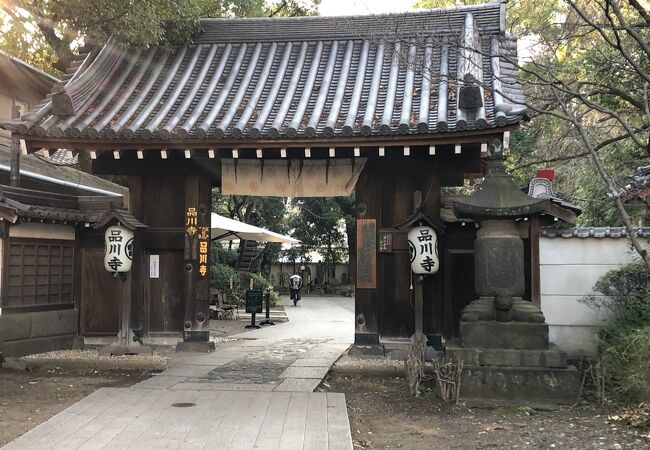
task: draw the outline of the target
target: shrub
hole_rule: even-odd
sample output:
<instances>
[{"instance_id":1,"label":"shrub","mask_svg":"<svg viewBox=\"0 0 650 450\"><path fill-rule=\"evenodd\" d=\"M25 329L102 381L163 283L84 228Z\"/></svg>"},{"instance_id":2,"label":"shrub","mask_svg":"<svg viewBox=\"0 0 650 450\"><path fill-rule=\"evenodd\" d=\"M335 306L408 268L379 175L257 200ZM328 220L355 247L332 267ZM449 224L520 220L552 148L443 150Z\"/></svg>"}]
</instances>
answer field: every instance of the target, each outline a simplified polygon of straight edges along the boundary
<instances>
[{"instance_id":1,"label":"shrub","mask_svg":"<svg viewBox=\"0 0 650 450\"><path fill-rule=\"evenodd\" d=\"M233 298L237 300L241 303L245 300L245 291L249 288L250 278L254 279L254 289L266 291L272 289L272 283L262 275L254 273L238 272L228 265L216 263L212 267L211 287L220 291L225 292ZM271 291L271 305L275 305L279 303L279 293ZM232 278L232 289L230 286Z\"/></svg>"},{"instance_id":2,"label":"shrub","mask_svg":"<svg viewBox=\"0 0 650 450\"><path fill-rule=\"evenodd\" d=\"M609 297L609 307L614 311L614 320L600 332L602 356L608 390L614 399L625 402L637 402L650 400L650 278L644 263L634 263L606 273L596 284L595 289Z\"/></svg>"}]
</instances>

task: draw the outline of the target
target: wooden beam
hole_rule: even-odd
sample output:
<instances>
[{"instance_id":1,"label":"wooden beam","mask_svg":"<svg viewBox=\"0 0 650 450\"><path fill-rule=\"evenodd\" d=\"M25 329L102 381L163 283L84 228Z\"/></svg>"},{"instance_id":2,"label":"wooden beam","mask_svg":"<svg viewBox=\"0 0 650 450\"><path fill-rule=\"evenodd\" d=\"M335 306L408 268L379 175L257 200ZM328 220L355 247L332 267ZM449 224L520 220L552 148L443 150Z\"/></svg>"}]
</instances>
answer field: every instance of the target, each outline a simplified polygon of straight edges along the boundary
<instances>
[{"instance_id":1,"label":"wooden beam","mask_svg":"<svg viewBox=\"0 0 650 450\"><path fill-rule=\"evenodd\" d=\"M30 152L46 147L84 149L110 148L156 150L163 148L206 148L214 146L240 148L253 147L273 148L302 147L349 147L362 146L366 147L389 146L397 146L438 145L442 145L490 142L495 139L504 140L507 131L517 129L517 124L507 127L492 131L480 130L414 135L364 136L344 138L320 138L272 139L221 139L217 140L197 139L117 139L111 140L86 138L72 139L66 136L58 138L49 136L15 135L27 142Z\"/></svg>"}]
</instances>

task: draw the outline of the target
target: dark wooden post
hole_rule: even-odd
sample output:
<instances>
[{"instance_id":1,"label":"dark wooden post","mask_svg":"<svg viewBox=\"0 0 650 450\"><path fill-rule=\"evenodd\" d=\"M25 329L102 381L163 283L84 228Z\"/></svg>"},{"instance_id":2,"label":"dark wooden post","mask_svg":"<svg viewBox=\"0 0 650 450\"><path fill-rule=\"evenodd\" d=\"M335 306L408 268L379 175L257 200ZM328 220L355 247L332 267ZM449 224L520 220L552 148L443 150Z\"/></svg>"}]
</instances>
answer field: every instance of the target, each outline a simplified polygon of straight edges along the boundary
<instances>
[{"instance_id":1,"label":"dark wooden post","mask_svg":"<svg viewBox=\"0 0 650 450\"><path fill-rule=\"evenodd\" d=\"M185 303L183 329L183 342L177 346L177 350L186 351L208 351L212 348L209 344L209 298L210 278L209 274L210 262L210 224L211 202L211 185L207 178L194 175L186 177L185 188L185 211L184 262L185 290L184 295Z\"/></svg>"},{"instance_id":2,"label":"dark wooden post","mask_svg":"<svg viewBox=\"0 0 650 450\"><path fill-rule=\"evenodd\" d=\"M20 187L20 160L21 156L20 141L17 137L12 136L11 143L11 150L10 173L10 186L15 187ZM12 107L12 119L20 119L20 111L19 106L14 104Z\"/></svg>"},{"instance_id":3,"label":"dark wooden post","mask_svg":"<svg viewBox=\"0 0 650 450\"><path fill-rule=\"evenodd\" d=\"M414 336L419 339L423 333L423 277L415 274L413 282L414 288L415 315L414 332L415 330ZM422 202L422 196L421 191L415 191L413 195L414 201L414 212L416 212L420 209Z\"/></svg>"}]
</instances>

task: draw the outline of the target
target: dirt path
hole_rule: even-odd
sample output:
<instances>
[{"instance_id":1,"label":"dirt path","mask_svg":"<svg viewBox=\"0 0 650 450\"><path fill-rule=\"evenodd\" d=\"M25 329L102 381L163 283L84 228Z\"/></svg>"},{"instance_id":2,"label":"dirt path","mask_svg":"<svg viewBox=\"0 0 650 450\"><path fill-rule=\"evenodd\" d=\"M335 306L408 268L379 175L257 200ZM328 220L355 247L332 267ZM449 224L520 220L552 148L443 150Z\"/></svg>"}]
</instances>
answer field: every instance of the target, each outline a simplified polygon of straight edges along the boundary
<instances>
[{"instance_id":1,"label":"dirt path","mask_svg":"<svg viewBox=\"0 0 650 450\"><path fill-rule=\"evenodd\" d=\"M0 369L0 447L8 443L67 407L98 389L102 387L123 387L130 386L149 377L147 372L125 372L109 371L101 372L93 370L81 373L58 370L51 370L32 372Z\"/></svg>"},{"instance_id":2,"label":"dirt path","mask_svg":"<svg viewBox=\"0 0 650 450\"><path fill-rule=\"evenodd\" d=\"M608 411L590 406L573 409L563 408L556 411L536 411L525 406L485 409L469 408L462 405L452 407L441 402L428 390L421 399L409 398L405 380L384 378L348 377L334 375L321 388L327 391L345 393L353 440L355 448L387 449L402 448L411 450L428 449L548 448L591 449L639 449L650 448L650 434L636 431L608 421Z\"/></svg>"}]
</instances>

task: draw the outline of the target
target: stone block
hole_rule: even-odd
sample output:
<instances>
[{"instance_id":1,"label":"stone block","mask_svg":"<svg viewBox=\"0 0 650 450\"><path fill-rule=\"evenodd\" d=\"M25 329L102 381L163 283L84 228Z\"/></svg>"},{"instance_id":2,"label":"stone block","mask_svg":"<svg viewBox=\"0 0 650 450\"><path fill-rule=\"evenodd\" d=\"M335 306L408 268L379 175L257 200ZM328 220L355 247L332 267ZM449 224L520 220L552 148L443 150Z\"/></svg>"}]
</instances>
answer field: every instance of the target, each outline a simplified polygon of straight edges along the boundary
<instances>
[{"instance_id":1,"label":"stone block","mask_svg":"<svg viewBox=\"0 0 650 450\"><path fill-rule=\"evenodd\" d=\"M549 344L548 335L548 324L516 322L479 321L473 322L460 321L460 328L461 346L473 348L493 348L506 349L510 348L519 349L547 349Z\"/></svg>"},{"instance_id":2,"label":"stone block","mask_svg":"<svg viewBox=\"0 0 650 450\"><path fill-rule=\"evenodd\" d=\"M479 358L480 353L479 349L448 346L446 350L446 355L450 356L454 360L463 360L465 365L480 365Z\"/></svg>"},{"instance_id":3,"label":"stone block","mask_svg":"<svg viewBox=\"0 0 650 450\"><path fill-rule=\"evenodd\" d=\"M349 349L348 354L352 356L361 358L368 357L384 356L384 349L383 345L361 345L356 343Z\"/></svg>"},{"instance_id":4,"label":"stone block","mask_svg":"<svg viewBox=\"0 0 650 450\"><path fill-rule=\"evenodd\" d=\"M0 352L7 356L23 356L31 354L42 353L57 350L71 349L75 336L71 334L70 335L49 337L45 337L12 341L7 341L0 343Z\"/></svg>"},{"instance_id":5,"label":"stone block","mask_svg":"<svg viewBox=\"0 0 650 450\"><path fill-rule=\"evenodd\" d=\"M28 363L23 360L19 358L8 358L3 361L1 367L4 369L8 369L20 371L24 371L28 370Z\"/></svg>"},{"instance_id":6,"label":"stone block","mask_svg":"<svg viewBox=\"0 0 650 450\"><path fill-rule=\"evenodd\" d=\"M21 313L17 314L5 314L0 317L0 342L7 341L13 341L27 339L32 336L32 324L31 313Z\"/></svg>"},{"instance_id":7,"label":"stone block","mask_svg":"<svg viewBox=\"0 0 650 450\"><path fill-rule=\"evenodd\" d=\"M478 365L485 366L520 367L532 367L567 368L566 354L556 348L547 350L521 349L479 349L479 361Z\"/></svg>"},{"instance_id":8,"label":"stone block","mask_svg":"<svg viewBox=\"0 0 650 450\"><path fill-rule=\"evenodd\" d=\"M580 374L572 365L565 369L537 368L467 366L463 369L461 384L461 398L473 398L502 400L524 402L546 402L564 404L572 404L576 401L580 385Z\"/></svg>"},{"instance_id":9,"label":"stone block","mask_svg":"<svg viewBox=\"0 0 650 450\"><path fill-rule=\"evenodd\" d=\"M176 348L176 352L202 353L209 353L215 350L215 346L214 342L204 341L182 341L177 343Z\"/></svg>"},{"instance_id":10,"label":"stone block","mask_svg":"<svg viewBox=\"0 0 650 450\"><path fill-rule=\"evenodd\" d=\"M355 346L372 346L379 345L379 335L376 333L363 333L355 332L355 338L354 340Z\"/></svg>"},{"instance_id":11,"label":"stone block","mask_svg":"<svg viewBox=\"0 0 650 450\"><path fill-rule=\"evenodd\" d=\"M78 334L78 309L69 309L67 310L50 311L42 312L30 313L32 320L32 337L36 338L41 337L72 334Z\"/></svg>"}]
</instances>

